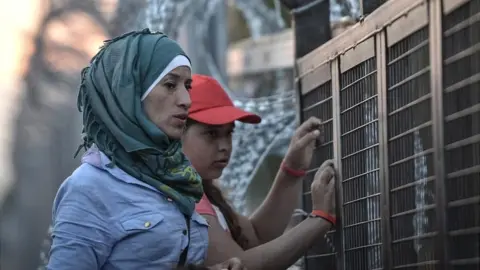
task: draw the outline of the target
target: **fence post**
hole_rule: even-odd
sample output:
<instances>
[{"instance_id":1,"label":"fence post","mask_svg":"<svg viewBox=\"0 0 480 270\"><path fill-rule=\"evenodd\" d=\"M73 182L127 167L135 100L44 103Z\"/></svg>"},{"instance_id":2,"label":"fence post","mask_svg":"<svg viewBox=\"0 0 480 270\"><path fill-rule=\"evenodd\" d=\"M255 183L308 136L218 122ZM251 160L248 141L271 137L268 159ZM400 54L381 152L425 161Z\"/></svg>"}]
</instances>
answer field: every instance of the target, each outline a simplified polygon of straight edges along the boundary
<instances>
[{"instance_id":1,"label":"fence post","mask_svg":"<svg viewBox=\"0 0 480 270\"><path fill-rule=\"evenodd\" d=\"M292 13L293 26L295 39L295 58L297 59L302 57L326 42L331 39L330 14L330 2L326 0L282 0L282 2Z\"/></svg>"},{"instance_id":2,"label":"fence post","mask_svg":"<svg viewBox=\"0 0 480 270\"><path fill-rule=\"evenodd\" d=\"M294 29L295 49L295 61L304 56L316 48L320 46L332 38L332 34L330 22L330 4L329 0L281 0L282 4L291 11L292 19L292 28ZM297 94L296 102L298 110L297 123L303 122L301 110L301 82L297 75L296 63L294 63L295 86Z\"/></svg>"},{"instance_id":3,"label":"fence post","mask_svg":"<svg viewBox=\"0 0 480 270\"><path fill-rule=\"evenodd\" d=\"M444 151L445 147L444 138L443 96L443 62L443 40L442 17L443 13L441 0L429 1L429 41L430 65L431 69L430 74L432 101L433 140L435 177L436 211L439 244L436 244L436 254L440 260L439 265L437 269L442 270L452 269L453 267L449 265L448 242L448 237L446 217L447 217L446 187L445 162Z\"/></svg>"},{"instance_id":4,"label":"fence post","mask_svg":"<svg viewBox=\"0 0 480 270\"><path fill-rule=\"evenodd\" d=\"M364 16L365 16L371 13L375 10L381 5L387 1L388 0L361 0L360 2L361 6L360 7L361 15Z\"/></svg>"},{"instance_id":5,"label":"fence post","mask_svg":"<svg viewBox=\"0 0 480 270\"><path fill-rule=\"evenodd\" d=\"M292 26L294 33L295 60L299 59L325 43L332 38L332 35L330 19L330 0L281 0L282 4L288 8L291 12L292 18ZM301 93L302 86L302 82L298 75L296 64L294 62L294 67L295 84L297 95L296 99L298 112L297 117L297 122L300 123L306 119L302 119L302 97ZM308 270L307 260L304 260L305 266L304 268ZM302 202L304 209L305 207L304 196L302 196Z\"/></svg>"}]
</instances>

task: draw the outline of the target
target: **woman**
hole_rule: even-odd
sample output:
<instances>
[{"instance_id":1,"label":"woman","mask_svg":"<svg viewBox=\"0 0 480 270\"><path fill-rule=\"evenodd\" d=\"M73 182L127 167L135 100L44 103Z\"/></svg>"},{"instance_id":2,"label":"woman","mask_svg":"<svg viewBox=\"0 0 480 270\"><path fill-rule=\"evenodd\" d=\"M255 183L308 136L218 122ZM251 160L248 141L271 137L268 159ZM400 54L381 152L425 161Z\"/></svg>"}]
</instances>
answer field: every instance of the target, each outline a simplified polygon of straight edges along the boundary
<instances>
[{"instance_id":1,"label":"woman","mask_svg":"<svg viewBox=\"0 0 480 270\"><path fill-rule=\"evenodd\" d=\"M235 213L225 200L213 181L219 177L228 163L232 148L232 135L236 121L254 124L260 122L260 117L243 111L235 107L221 86L211 77L200 75L194 75L190 95L192 102L187 123L187 129L183 137L184 151L202 178L205 195L196 207L197 211L205 217L210 225L209 232L209 245L206 264L211 265L232 257L239 257L248 270L286 269L291 265L316 241L334 225L335 205L334 193L335 173L331 161L325 162L315 176L312 186L312 203L313 215L284 234L287 225L301 193L302 181L306 169L309 168L315 143L319 136L320 120L312 117L300 126L293 137L288 151L271 189L264 202L250 218Z\"/></svg>"},{"instance_id":2,"label":"woman","mask_svg":"<svg viewBox=\"0 0 480 270\"><path fill-rule=\"evenodd\" d=\"M84 135L84 148L89 149L82 159L82 164L64 182L58 190L53 207L53 240L47 269L55 270L66 269L86 270L101 269L171 269L189 264L203 264L208 242L208 222L194 211L195 204L203 195L201 179L182 152L180 139L184 130L191 101L189 95L192 81L190 61L178 44L161 33L152 33L146 30L129 33L107 42L83 72L78 101L83 113Z\"/></svg>"}]
</instances>

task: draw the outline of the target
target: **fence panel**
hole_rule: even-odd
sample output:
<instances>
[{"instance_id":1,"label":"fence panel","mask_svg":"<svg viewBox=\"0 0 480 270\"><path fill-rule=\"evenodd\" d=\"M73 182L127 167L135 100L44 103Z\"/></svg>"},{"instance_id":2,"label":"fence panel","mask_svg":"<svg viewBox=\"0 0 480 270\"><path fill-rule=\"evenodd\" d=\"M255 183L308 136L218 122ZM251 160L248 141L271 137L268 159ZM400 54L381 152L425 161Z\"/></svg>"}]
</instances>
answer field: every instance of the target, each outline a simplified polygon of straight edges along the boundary
<instances>
[{"instance_id":1,"label":"fence panel","mask_svg":"<svg viewBox=\"0 0 480 270\"><path fill-rule=\"evenodd\" d=\"M339 113L340 139L340 157L342 180L342 204L343 214L342 223L344 251L345 269L382 269L381 252L381 225L379 167L378 91L377 86L377 64L375 52L375 38L371 37L356 46L355 50L350 50L340 56L339 91Z\"/></svg>"},{"instance_id":2,"label":"fence panel","mask_svg":"<svg viewBox=\"0 0 480 270\"><path fill-rule=\"evenodd\" d=\"M330 63L318 68L313 72L302 78L301 83L302 94L301 101L301 120L304 121L313 116L320 117L324 122L322 143L315 150L310 170L309 170L304 183L303 205L305 206L305 210L311 212L311 184L316 171L325 160L333 158L334 147L333 142L332 85ZM329 269L336 269L336 263L334 245L339 239L334 239L335 234L332 230L325 238L320 239L317 243L306 255L306 267L310 269L316 265L321 265Z\"/></svg>"},{"instance_id":3,"label":"fence panel","mask_svg":"<svg viewBox=\"0 0 480 270\"><path fill-rule=\"evenodd\" d=\"M443 31L443 97L444 145L445 167L446 214L448 218L446 222L447 232L447 247L451 269L480 269L480 153L480 0L462 1L444 1Z\"/></svg>"},{"instance_id":4,"label":"fence panel","mask_svg":"<svg viewBox=\"0 0 480 270\"><path fill-rule=\"evenodd\" d=\"M297 61L298 77L301 98L300 107L302 122L312 115L324 120L325 141L317 150L304 187L304 209L311 211L310 186L315 170L326 159L333 158L337 161L342 178L337 187L337 196L341 202L337 213L341 218L336 231L329 232L327 241L321 238L305 257L306 269L478 269L480 264L480 0L404 0L388 2L351 29Z\"/></svg>"}]
</instances>

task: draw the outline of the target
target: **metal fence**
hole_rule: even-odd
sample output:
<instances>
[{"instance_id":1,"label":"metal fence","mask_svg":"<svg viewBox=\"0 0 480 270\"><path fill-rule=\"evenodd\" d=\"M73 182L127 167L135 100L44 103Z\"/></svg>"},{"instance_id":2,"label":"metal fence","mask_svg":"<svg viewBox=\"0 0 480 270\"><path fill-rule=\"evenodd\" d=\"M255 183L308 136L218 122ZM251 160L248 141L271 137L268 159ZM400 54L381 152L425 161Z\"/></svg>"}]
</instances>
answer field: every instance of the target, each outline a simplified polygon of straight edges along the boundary
<instances>
[{"instance_id":1,"label":"metal fence","mask_svg":"<svg viewBox=\"0 0 480 270\"><path fill-rule=\"evenodd\" d=\"M327 234L328 241L321 239L305 256L306 269L349 269L353 270L374 269L444 269L467 270L480 269L480 0L390 0L354 27L297 61L300 117L302 121L316 115L324 121L325 141L318 148L304 188L304 209L311 211L310 184L316 169L326 159L335 158L342 178L337 187L337 215L341 218L336 230Z\"/></svg>"}]
</instances>

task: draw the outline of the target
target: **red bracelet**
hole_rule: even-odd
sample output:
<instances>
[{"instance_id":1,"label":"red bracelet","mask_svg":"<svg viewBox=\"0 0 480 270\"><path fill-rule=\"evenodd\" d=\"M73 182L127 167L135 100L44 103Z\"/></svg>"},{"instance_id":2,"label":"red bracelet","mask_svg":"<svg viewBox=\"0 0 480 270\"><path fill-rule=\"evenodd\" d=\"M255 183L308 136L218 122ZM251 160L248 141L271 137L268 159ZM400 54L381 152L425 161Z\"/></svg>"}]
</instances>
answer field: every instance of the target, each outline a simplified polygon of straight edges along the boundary
<instances>
[{"instance_id":1,"label":"red bracelet","mask_svg":"<svg viewBox=\"0 0 480 270\"><path fill-rule=\"evenodd\" d=\"M296 170L289 167L284 163L286 162L282 162L281 165L281 169L288 174L295 177L302 177L306 175L306 171L304 170Z\"/></svg>"},{"instance_id":2,"label":"red bracelet","mask_svg":"<svg viewBox=\"0 0 480 270\"><path fill-rule=\"evenodd\" d=\"M323 211L319 210L314 210L311 212L311 216L315 217L319 217L324 219L328 221L334 226L336 225L336 217L329 214Z\"/></svg>"}]
</instances>

